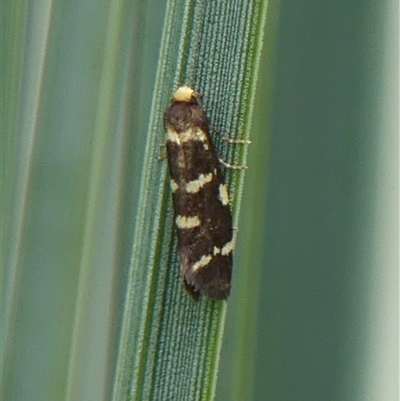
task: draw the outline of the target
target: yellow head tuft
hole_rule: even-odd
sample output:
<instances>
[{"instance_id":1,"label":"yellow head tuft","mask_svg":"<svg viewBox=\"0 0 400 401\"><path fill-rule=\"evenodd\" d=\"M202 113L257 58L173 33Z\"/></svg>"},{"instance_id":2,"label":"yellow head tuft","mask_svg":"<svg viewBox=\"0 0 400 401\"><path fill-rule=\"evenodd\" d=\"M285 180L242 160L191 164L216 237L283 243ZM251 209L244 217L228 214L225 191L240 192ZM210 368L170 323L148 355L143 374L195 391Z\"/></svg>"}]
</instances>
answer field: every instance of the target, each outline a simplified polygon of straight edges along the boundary
<instances>
[{"instance_id":1,"label":"yellow head tuft","mask_svg":"<svg viewBox=\"0 0 400 401\"><path fill-rule=\"evenodd\" d=\"M196 97L196 92L191 88L187 86L182 86L178 88L173 97L173 100L179 102L191 102L193 99L193 97Z\"/></svg>"}]
</instances>

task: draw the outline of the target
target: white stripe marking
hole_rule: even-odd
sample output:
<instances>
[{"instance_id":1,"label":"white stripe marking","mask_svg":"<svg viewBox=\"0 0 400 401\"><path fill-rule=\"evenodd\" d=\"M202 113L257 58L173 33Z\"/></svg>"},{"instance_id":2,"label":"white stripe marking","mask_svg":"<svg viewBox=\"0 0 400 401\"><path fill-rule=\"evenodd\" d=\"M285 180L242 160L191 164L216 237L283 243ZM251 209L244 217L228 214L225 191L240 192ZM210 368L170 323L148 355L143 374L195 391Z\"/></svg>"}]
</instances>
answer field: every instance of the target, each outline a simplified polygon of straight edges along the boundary
<instances>
[{"instance_id":1,"label":"white stripe marking","mask_svg":"<svg viewBox=\"0 0 400 401\"><path fill-rule=\"evenodd\" d=\"M194 180L187 183L185 188L188 193L197 193L203 186L212 181L213 177L213 173L211 173L204 175L205 174L200 174L198 178Z\"/></svg>"},{"instance_id":2,"label":"white stripe marking","mask_svg":"<svg viewBox=\"0 0 400 401\"><path fill-rule=\"evenodd\" d=\"M233 238L232 240L226 243L223 247L221 251L221 255L225 256L226 255L230 254L234 249L235 246L235 242Z\"/></svg>"},{"instance_id":3,"label":"white stripe marking","mask_svg":"<svg viewBox=\"0 0 400 401\"><path fill-rule=\"evenodd\" d=\"M200 220L198 216L187 217L178 215L176 218L175 222L177 227L181 229L189 229L197 227L201 224Z\"/></svg>"},{"instance_id":4,"label":"white stripe marking","mask_svg":"<svg viewBox=\"0 0 400 401\"><path fill-rule=\"evenodd\" d=\"M227 187L225 184L220 184L219 189L219 199L224 206L228 205L229 203L229 197Z\"/></svg>"},{"instance_id":5,"label":"white stripe marking","mask_svg":"<svg viewBox=\"0 0 400 401\"><path fill-rule=\"evenodd\" d=\"M206 135L202 130L198 128L193 129L193 128L183 131L179 133L175 130L169 128L166 133L167 137L167 141L174 142L178 144L178 145L182 145L184 142L195 141L199 141L204 143L208 143L208 140Z\"/></svg>"},{"instance_id":6,"label":"white stripe marking","mask_svg":"<svg viewBox=\"0 0 400 401\"><path fill-rule=\"evenodd\" d=\"M177 183L172 179L170 181L170 186L173 193L176 192L176 191L179 187Z\"/></svg>"},{"instance_id":7,"label":"white stripe marking","mask_svg":"<svg viewBox=\"0 0 400 401\"><path fill-rule=\"evenodd\" d=\"M192 269L193 271L197 271L199 269L208 265L212 259L212 256L210 255L206 255L208 256L202 256L202 258L200 260L193 264Z\"/></svg>"},{"instance_id":8,"label":"white stripe marking","mask_svg":"<svg viewBox=\"0 0 400 401\"><path fill-rule=\"evenodd\" d=\"M181 132L180 134L180 138L181 142L196 141L204 142L208 142L208 140L206 134L199 128L192 129L194 128Z\"/></svg>"},{"instance_id":9,"label":"white stripe marking","mask_svg":"<svg viewBox=\"0 0 400 401\"><path fill-rule=\"evenodd\" d=\"M217 247L213 247L213 252L214 256L220 253L221 255L225 256L229 254L233 251L234 247L235 244L233 238L232 240L225 244L223 248L221 249ZM206 266L210 263L212 259L212 255L206 255L208 256L203 256L200 260L193 264L192 269L192 271L196 271L201 268Z\"/></svg>"},{"instance_id":10,"label":"white stripe marking","mask_svg":"<svg viewBox=\"0 0 400 401\"><path fill-rule=\"evenodd\" d=\"M167 135L167 141L174 142L178 144L179 146L180 142L180 138L178 134L175 130L168 129L166 133Z\"/></svg>"}]
</instances>

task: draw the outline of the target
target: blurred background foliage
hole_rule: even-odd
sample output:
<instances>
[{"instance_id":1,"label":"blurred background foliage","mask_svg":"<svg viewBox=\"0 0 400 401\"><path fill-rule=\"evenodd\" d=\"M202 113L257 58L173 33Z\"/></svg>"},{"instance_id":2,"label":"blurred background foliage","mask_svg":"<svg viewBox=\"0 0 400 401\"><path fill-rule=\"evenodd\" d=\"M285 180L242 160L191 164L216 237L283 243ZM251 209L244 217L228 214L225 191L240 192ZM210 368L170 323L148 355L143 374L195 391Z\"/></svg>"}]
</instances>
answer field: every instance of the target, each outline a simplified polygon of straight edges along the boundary
<instances>
[{"instance_id":1,"label":"blurred background foliage","mask_svg":"<svg viewBox=\"0 0 400 401\"><path fill-rule=\"evenodd\" d=\"M269 5L266 35L254 121L253 144L249 153L249 168L242 205L233 301L229 306L218 400L398 400L398 270L399 266L398 193L399 176L398 171L398 24L392 16L399 7L392 2L365 1L301 2L271 1ZM240 304L251 297L258 298L256 328L241 328ZM254 343L253 353L242 353L246 341ZM252 288L240 288L248 285L249 275L255 275ZM252 273L260 266L260 273Z\"/></svg>"},{"instance_id":2,"label":"blurred background foliage","mask_svg":"<svg viewBox=\"0 0 400 401\"><path fill-rule=\"evenodd\" d=\"M341 1L270 2L252 132L252 142L240 218L233 290L229 305L217 400L398 400L398 179L398 3L389 0ZM1 20L2 284L2 394L5 400L109 399L131 243L125 239L132 236L146 133L166 2L55 1L15 2L4 0L1 6ZM99 95L91 91L94 86L111 92L104 125L92 117ZM126 19L119 21L113 43L105 43L107 17L123 5ZM82 363L78 396L69 388L71 358ZM99 70L104 51L119 52L109 74ZM74 330L77 310L85 324L87 338L78 338ZM137 107L128 113L117 101L135 101ZM98 171L95 163L105 154L110 163ZM93 216L86 216L87 204L92 204ZM118 82L108 82L118 75ZM110 130L116 123L117 133Z\"/></svg>"}]
</instances>

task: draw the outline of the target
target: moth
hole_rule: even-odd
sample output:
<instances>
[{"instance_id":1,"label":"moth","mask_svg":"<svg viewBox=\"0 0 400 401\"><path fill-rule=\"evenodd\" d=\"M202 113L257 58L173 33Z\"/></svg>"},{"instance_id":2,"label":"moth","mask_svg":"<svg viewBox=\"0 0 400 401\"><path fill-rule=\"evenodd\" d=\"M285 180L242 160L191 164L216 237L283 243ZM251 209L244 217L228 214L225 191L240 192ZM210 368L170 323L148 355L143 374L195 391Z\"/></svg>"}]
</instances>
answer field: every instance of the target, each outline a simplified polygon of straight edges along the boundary
<instances>
[{"instance_id":1,"label":"moth","mask_svg":"<svg viewBox=\"0 0 400 401\"><path fill-rule=\"evenodd\" d=\"M185 289L194 300L198 300L201 293L215 300L225 300L230 295L234 244L230 199L218 156L211 138L208 118L202 106L200 94L188 86L181 86L174 94L171 105L167 109L164 115L164 123L166 135L166 146L175 219L175 225L177 230L182 271Z\"/></svg>"}]
</instances>

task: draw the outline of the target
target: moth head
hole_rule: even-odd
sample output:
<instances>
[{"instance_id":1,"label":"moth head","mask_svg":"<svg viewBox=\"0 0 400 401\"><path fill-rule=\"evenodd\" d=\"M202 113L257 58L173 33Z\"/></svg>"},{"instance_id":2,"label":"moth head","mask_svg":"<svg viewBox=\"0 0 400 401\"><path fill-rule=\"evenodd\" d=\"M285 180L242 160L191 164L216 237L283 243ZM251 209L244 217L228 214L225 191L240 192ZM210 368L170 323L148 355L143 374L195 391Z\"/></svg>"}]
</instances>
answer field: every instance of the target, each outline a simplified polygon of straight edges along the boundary
<instances>
[{"instance_id":1,"label":"moth head","mask_svg":"<svg viewBox=\"0 0 400 401\"><path fill-rule=\"evenodd\" d=\"M200 104L201 102L201 96L192 88L188 86L182 86L178 88L173 97L173 101L176 102L180 102L191 103Z\"/></svg>"}]
</instances>

